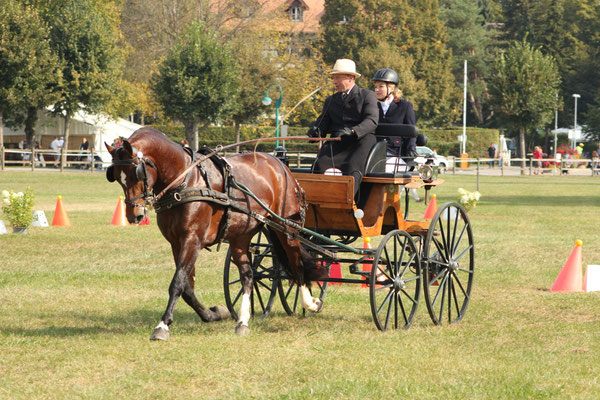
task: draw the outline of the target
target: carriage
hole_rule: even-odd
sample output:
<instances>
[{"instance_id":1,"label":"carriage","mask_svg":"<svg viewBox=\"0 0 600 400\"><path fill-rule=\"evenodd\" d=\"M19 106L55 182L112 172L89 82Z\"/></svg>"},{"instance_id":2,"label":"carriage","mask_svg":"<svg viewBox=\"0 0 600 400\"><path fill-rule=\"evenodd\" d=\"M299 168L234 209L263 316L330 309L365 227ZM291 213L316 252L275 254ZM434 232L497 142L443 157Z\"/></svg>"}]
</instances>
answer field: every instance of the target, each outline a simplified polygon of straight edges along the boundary
<instances>
[{"instance_id":1,"label":"carriage","mask_svg":"<svg viewBox=\"0 0 600 400\"><path fill-rule=\"evenodd\" d=\"M410 202L409 189L424 188L427 196L432 188L444 182L436 176L435 167L426 165L420 168L395 166L391 169L387 158L385 136L416 136L418 131L414 126L390 124L383 124L375 131L378 139L366 161L365 175L361 184L359 200L354 199L354 179L350 176L312 174L309 169L290 169L305 193L307 204L305 222L298 238L309 252L330 271L329 276L313 284L313 293L321 299L325 296L328 284L338 283L355 284L368 288L371 311L375 325L381 330L408 328L414 320L421 297L421 287L428 312L434 324L453 323L460 321L466 312L472 290L474 270L474 251L472 227L466 212L460 204L444 203L431 218L420 220L407 220ZM268 315L278 300L288 315L306 311L299 306L299 289L283 267L273 249L273 244L264 228L253 237L249 250L253 276L251 311L255 317ZM223 285L227 308L235 318L243 290L239 274L232 262L230 249L224 265ZM378 244L373 247L369 244L372 237ZM405 191L403 212L401 201L403 191Z\"/></svg>"},{"instance_id":2,"label":"carriage","mask_svg":"<svg viewBox=\"0 0 600 400\"><path fill-rule=\"evenodd\" d=\"M472 228L465 210L458 203L445 203L430 219L408 220L409 196L405 196L404 215L401 206L401 192L424 186L426 192L442 183L431 166L426 165L416 170L397 159L390 171L386 154L386 140L378 140L365 160L365 172L357 200L354 195L354 179L350 176L313 174L305 170L290 170L279 160L263 153L239 153L223 158L214 151L194 152L173 142L160 132L149 128L140 128L118 148L105 144L113 159L106 171L107 180L120 183L125 195L126 215L130 223L139 223L146 217L149 204L155 208L158 228L171 245L176 268L169 289L169 301L160 322L151 335L151 340L168 340L176 302L180 296L206 322L225 320L231 317L237 320L236 334L248 334L250 316L267 316L278 297L287 314L321 312L328 283L359 284L368 288L372 315L379 330L408 328L414 319L422 292L430 315L435 324L459 322L465 314L472 288L474 269L474 252ZM196 263L200 250L223 242L229 243L223 278L226 306L205 307L195 295ZM375 136L417 136L417 127L401 125L379 125ZM333 266L348 269L345 277L330 274ZM360 238L366 243L372 237L377 246L356 245ZM309 140L341 140L321 138Z\"/></svg>"}]
</instances>

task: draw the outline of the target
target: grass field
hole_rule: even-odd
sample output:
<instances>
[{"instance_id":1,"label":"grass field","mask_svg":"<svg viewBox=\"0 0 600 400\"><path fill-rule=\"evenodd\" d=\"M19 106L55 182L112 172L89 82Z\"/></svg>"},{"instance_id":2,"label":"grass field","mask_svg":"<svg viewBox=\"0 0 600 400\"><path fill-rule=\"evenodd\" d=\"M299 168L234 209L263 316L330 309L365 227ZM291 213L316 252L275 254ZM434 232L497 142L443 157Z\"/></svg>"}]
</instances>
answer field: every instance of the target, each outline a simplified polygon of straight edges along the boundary
<instances>
[{"instance_id":1,"label":"grass field","mask_svg":"<svg viewBox=\"0 0 600 400\"><path fill-rule=\"evenodd\" d=\"M433 327L423 302L413 325L409 330L378 332L371 318L367 289L347 285L329 287L323 312L310 318L287 317L278 303L269 319L251 321L251 335L243 337L234 335L234 320L205 325L181 299L176 309L169 342L151 342L147 339L163 314L174 266L168 243L161 237L152 214L150 227L112 227L109 223L121 192L117 184L109 184L100 173L0 172L0 190L34 188L37 209L43 209L51 222L57 195L61 195L73 227L31 228L28 235L0 235L0 399L131 398L379 399L384 398L430 399L596 399L600 391L600 293L555 293L548 291L578 238L583 240L583 264L600 264L600 181L589 177L480 177L481 203L470 212L476 244L476 273L472 299L465 317L458 325ZM225 253L223 249L217 253L202 252L197 267L197 295L205 305L223 304L222 272ZM475 191L475 176L443 176L447 183L435 189L439 203L455 200L459 186ZM413 217L420 217L426 208L422 203L413 205Z\"/></svg>"}]
</instances>

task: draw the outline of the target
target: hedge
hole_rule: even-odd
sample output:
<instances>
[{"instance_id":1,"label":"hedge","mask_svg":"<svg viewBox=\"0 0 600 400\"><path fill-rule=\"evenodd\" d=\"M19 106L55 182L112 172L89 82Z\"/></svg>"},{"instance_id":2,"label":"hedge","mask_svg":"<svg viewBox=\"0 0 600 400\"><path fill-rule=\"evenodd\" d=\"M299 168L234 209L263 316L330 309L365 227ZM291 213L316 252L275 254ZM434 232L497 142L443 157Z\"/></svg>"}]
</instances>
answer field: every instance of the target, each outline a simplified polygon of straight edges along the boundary
<instances>
[{"instance_id":1,"label":"hedge","mask_svg":"<svg viewBox=\"0 0 600 400\"><path fill-rule=\"evenodd\" d=\"M440 129L423 129L419 130L428 137L427 146L436 150L438 154L460 156L460 144L457 139L462 133L462 128ZM499 134L498 129L467 128L467 152L470 157L485 157L490 143L498 144ZM213 148L219 145L226 145L235 143L235 128L231 126L215 127L199 128L199 144ZM240 140L243 141L261 137L274 137L274 128L270 126L240 126ZM160 130L173 140L178 142L185 137L185 128L181 125L154 125L153 128ZM299 151L316 152L317 144L300 141L287 141L279 144L284 145L288 151ZM288 136L303 136L308 131L308 127L288 127ZM273 151L275 142L267 142L256 146L259 151ZM241 147L245 150L254 150L255 144Z\"/></svg>"}]
</instances>

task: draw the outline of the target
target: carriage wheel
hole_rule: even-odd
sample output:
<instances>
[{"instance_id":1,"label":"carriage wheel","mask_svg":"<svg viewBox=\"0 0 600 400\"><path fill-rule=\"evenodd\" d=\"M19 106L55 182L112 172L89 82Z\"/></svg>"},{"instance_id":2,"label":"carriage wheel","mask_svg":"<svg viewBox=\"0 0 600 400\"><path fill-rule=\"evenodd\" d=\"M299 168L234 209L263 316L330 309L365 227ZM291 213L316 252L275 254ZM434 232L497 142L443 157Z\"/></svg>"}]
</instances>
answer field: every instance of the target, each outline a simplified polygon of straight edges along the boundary
<instances>
[{"instance_id":1,"label":"carriage wheel","mask_svg":"<svg viewBox=\"0 0 600 400\"><path fill-rule=\"evenodd\" d=\"M278 286L280 299L284 309L288 315L293 315L302 310L302 315L306 315L306 311L302 306L300 296L299 287L290 277L286 271L282 271L280 283ZM327 286L327 282L313 282L310 290L313 296L318 292L318 298L323 301L325 297Z\"/></svg>"},{"instance_id":2,"label":"carriage wheel","mask_svg":"<svg viewBox=\"0 0 600 400\"><path fill-rule=\"evenodd\" d=\"M413 239L406 231L395 230L388 233L382 240L373 259L373 266L370 277L370 299L372 315L377 328L383 331L390 329L408 328L413 320L418 306L420 293L421 265L419 253Z\"/></svg>"},{"instance_id":3,"label":"carriage wheel","mask_svg":"<svg viewBox=\"0 0 600 400\"><path fill-rule=\"evenodd\" d=\"M253 285L251 298L251 315L265 317L271 310L275 296L277 292L277 285L279 273L279 265L277 259L273 256L272 249L272 245L265 230L260 230L253 238L250 245L249 256L253 273ZM228 249L225 262L223 279L224 285L224 294L227 307L233 318L237 320L238 316L236 310L241 304L243 289L237 266L231 261L231 249Z\"/></svg>"},{"instance_id":4,"label":"carriage wheel","mask_svg":"<svg viewBox=\"0 0 600 400\"><path fill-rule=\"evenodd\" d=\"M474 272L474 249L471 223L464 208L457 203L445 203L435 214L430 224L428 232L423 245L423 275L425 300L430 316L435 324L439 325L445 322L449 324L459 322L465 314L471 294Z\"/></svg>"}]
</instances>

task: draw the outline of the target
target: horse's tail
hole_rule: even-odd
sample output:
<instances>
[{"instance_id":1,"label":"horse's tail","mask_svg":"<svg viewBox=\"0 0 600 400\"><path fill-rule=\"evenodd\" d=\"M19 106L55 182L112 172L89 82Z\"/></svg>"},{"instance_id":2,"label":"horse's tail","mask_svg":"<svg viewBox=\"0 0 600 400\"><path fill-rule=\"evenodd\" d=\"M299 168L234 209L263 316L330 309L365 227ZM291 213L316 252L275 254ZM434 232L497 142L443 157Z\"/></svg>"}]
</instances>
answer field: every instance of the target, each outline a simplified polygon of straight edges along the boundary
<instances>
[{"instance_id":1,"label":"horse's tail","mask_svg":"<svg viewBox=\"0 0 600 400\"><path fill-rule=\"evenodd\" d=\"M315 258L297 241L296 241L299 253L300 261L301 265L297 266L290 265L288 256L284 246L281 241L279 236L275 230L269 228L268 231L269 237L273 246L273 252L279 261L280 265L288 271L297 283L300 284L321 280L329 276L327 268L319 264Z\"/></svg>"}]
</instances>

